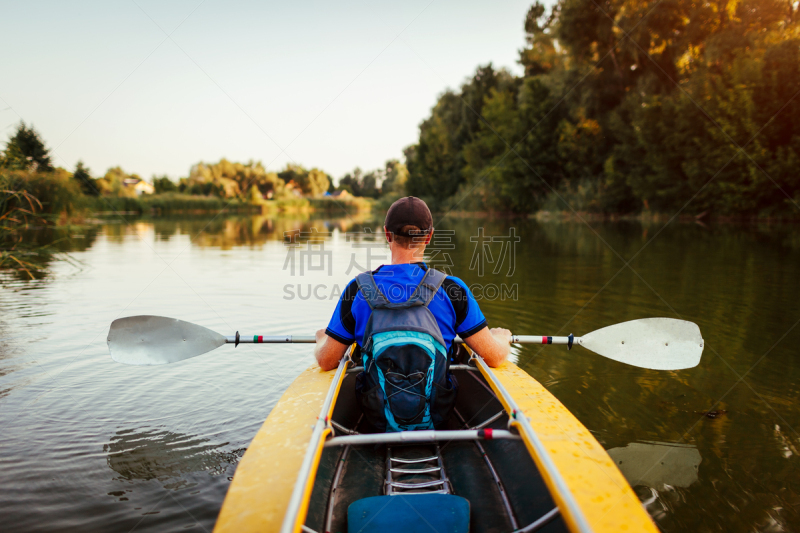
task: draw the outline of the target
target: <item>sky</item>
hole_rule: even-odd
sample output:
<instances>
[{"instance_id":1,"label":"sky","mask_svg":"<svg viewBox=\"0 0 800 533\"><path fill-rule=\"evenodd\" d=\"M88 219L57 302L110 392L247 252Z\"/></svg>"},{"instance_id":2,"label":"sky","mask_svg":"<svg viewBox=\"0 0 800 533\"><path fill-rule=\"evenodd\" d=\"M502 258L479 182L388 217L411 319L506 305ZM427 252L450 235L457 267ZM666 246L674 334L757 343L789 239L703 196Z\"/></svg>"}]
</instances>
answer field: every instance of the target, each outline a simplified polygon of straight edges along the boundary
<instances>
[{"instance_id":1,"label":"sky","mask_svg":"<svg viewBox=\"0 0 800 533\"><path fill-rule=\"evenodd\" d=\"M524 16L533 1L494 1L316 2L158 1L142 0L87 2L0 1L0 140L6 141L20 120L33 125L50 147L54 164L72 170L81 159L97 178L116 165L146 178L165 174L174 179L188 175L191 165L200 162L259 160L272 171L291 163L321 168L337 179L357 166L365 170L381 167L387 159L402 158L402 149L418 140L418 128L444 90L460 86L476 67L490 62L520 75L518 52L524 45Z\"/></svg>"}]
</instances>

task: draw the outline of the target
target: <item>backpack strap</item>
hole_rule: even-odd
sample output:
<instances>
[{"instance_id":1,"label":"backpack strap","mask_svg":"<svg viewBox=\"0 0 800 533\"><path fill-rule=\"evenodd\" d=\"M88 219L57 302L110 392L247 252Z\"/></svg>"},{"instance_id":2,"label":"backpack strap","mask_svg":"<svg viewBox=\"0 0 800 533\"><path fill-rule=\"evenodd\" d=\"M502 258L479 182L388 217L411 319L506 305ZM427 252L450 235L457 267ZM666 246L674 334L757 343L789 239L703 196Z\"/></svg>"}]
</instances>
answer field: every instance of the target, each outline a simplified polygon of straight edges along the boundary
<instances>
[{"instance_id":1,"label":"backpack strap","mask_svg":"<svg viewBox=\"0 0 800 533\"><path fill-rule=\"evenodd\" d=\"M381 291L373 277L373 273L368 271L358 274L355 279L363 296L372 310L380 308L384 308L390 305L389 301Z\"/></svg>"},{"instance_id":2,"label":"backpack strap","mask_svg":"<svg viewBox=\"0 0 800 533\"><path fill-rule=\"evenodd\" d=\"M411 297L407 302L411 305L422 305L427 307L433 299L435 295L447 277L443 272L431 268L428 269Z\"/></svg>"},{"instance_id":3,"label":"backpack strap","mask_svg":"<svg viewBox=\"0 0 800 533\"><path fill-rule=\"evenodd\" d=\"M444 273L428 267L428 269L412 295L406 302L391 303L382 292L375 280L372 272L365 272L357 275L355 279L363 296L372 310L379 309L404 309L417 306L428 306L447 277Z\"/></svg>"}]
</instances>

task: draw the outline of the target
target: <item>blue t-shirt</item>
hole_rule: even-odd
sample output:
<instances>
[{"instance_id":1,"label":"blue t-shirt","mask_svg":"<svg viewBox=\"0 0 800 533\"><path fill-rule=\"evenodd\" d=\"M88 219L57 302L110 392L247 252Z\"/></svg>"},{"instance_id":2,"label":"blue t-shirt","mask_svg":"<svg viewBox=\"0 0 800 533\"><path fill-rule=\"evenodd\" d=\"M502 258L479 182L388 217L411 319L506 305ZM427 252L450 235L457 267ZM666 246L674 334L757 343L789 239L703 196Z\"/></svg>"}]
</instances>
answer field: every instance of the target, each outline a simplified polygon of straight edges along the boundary
<instances>
[{"instance_id":1,"label":"blue t-shirt","mask_svg":"<svg viewBox=\"0 0 800 533\"><path fill-rule=\"evenodd\" d=\"M430 303L429 308L437 321L446 345L448 351L456 334L464 339L486 327L487 322L471 292L464 282L456 277L448 276ZM371 313L371 309L358 288L357 282L352 280L342 294L326 330L326 334L344 344L356 342L361 346L367 322ZM390 302L395 303L406 301L413 293L428 268L423 262L411 264L383 265L373 272L373 276L380 289Z\"/></svg>"}]
</instances>

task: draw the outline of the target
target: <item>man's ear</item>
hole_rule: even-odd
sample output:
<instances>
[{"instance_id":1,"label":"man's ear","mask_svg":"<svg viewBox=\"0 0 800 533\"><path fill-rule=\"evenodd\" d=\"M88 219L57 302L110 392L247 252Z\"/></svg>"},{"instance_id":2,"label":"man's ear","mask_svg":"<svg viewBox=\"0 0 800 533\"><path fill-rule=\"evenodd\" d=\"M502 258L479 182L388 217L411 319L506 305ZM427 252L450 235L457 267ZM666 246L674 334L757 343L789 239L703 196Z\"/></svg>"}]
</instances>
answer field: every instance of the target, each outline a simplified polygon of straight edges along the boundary
<instances>
[{"instance_id":1,"label":"man's ear","mask_svg":"<svg viewBox=\"0 0 800 533\"><path fill-rule=\"evenodd\" d=\"M434 230L432 227L431 230L427 237L427 238L424 244L427 246L431 241Z\"/></svg>"},{"instance_id":2,"label":"man's ear","mask_svg":"<svg viewBox=\"0 0 800 533\"><path fill-rule=\"evenodd\" d=\"M392 235L385 226L383 228L385 233L385 237L387 242L390 243L392 242Z\"/></svg>"}]
</instances>

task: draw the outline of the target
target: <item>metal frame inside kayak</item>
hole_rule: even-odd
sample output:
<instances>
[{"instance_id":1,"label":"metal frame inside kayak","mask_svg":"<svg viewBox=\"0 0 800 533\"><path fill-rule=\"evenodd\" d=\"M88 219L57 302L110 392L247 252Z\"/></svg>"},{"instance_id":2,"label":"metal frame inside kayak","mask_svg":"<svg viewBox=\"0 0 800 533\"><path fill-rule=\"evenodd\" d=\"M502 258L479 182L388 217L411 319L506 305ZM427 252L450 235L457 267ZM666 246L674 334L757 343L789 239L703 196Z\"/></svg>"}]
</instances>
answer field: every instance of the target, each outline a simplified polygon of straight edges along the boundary
<instances>
[{"instance_id":1,"label":"metal frame inside kayak","mask_svg":"<svg viewBox=\"0 0 800 533\"><path fill-rule=\"evenodd\" d=\"M330 436L336 432L331 416L350 361L348 353L335 372L322 372L315 364L297 379L275 407L238 467L215 528L218 533L233 531L278 531L290 533L303 531L314 481L323 449L338 444L356 445L381 441L434 441L484 439L487 433L475 428L469 430L408 432L406 438L399 434ZM573 532L658 531L628 484L602 447L582 424L538 382L510 362L492 371L479 356L473 356L470 367L459 365L459 369L480 372L509 416L509 431L490 429L489 438L521 439L537 466L568 528ZM312 426L309 422L308 411L314 404L320 408ZM291 417L291 410L302 407L303 415L299 420ZM281 435L281 428L286 432L294 432L293 436ZM302 460L297 446L304 445Z\"/></svg>"},{"instance_id":2,"label":"metal frame inside kayak","mask_svg":"<svg viewBox=\"0 0 800 533\"><path fill-rule=\"evenodd\" d=\"M522 411L500 382L496 379L491 370L481 357L473 354L473 359L483 375L503 405L510 417L509 425L518 429L522 438L540 470L563 517L573 531L583 533L591 533L593 530L563 476L550 457L542 441L530 425L530 421L525 417Z\"/></svg>"}]
</instances>

